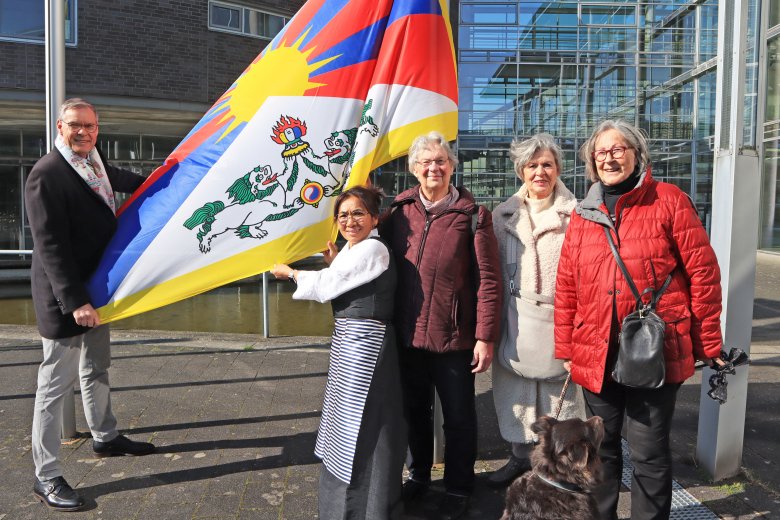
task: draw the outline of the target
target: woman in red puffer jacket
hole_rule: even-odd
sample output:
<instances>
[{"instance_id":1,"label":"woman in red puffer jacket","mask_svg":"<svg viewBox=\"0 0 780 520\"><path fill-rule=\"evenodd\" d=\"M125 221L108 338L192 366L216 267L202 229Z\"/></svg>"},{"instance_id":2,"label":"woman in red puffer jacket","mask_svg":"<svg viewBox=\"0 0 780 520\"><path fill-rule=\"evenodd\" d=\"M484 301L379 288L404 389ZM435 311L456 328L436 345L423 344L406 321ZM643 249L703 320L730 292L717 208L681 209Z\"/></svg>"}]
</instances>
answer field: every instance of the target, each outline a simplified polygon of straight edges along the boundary
<instances>
[{"instance_id":1,"label":"woman in red puffer jacket","mask_svg":"<svg viewBox=\"0 0 780 520\"><path fill-rule=\"evenodd\" d=\"M695 359L718 363L722 342L720 327L721 299L720 273L715 255L691 199L676 186L652 179L647 141L641 131L624 121L603 121L579 151L593 185L574 211L562 248L556 285L555 312L556 357L565 360L574 381L582 386L590 413L604 418L605 434L600 453L604 467L604 482L595 494L602 519L615 519L622 470L621 429L625 416L634 472L632 486L632 520L668 518L671 506L672 477L669 432L679 385L694 373ZM618 336L623 318L635 310L636 300L616 262L603 229L609 229L620 254L640 293L646 288L660 289L669 274L672 281L659 300L656 313L667 323L664 340L665 384L656 389L626 387L611 379L618 348Z\"/></svg>"}]
</instances>

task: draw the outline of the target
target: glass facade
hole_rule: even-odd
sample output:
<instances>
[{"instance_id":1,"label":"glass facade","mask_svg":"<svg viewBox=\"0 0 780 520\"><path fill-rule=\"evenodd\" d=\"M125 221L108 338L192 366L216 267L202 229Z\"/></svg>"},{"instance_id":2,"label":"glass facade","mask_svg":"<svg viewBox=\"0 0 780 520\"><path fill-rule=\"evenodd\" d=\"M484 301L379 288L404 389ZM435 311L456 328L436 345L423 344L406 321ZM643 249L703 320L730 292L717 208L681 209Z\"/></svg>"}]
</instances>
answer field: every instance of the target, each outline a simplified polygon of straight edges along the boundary
<instances>
[{"instance_id":1,"label":"glass facade","mask_svg":"<svg viewBox=\"0 0 780 520\"><path fill-rule=\"evenodd\" d=\"M717 37L717 1L571 1L542 2L525 0L504 3L467 0L461 1L458 40L460 91L460 120L459 149L464 183L484 203L491 207L514 193L519 186L507 151L512 138L522 139L540 131L550 133L561 143L565 155L562 178L580 199L588 188L583 165L575 155L598 121L608 118L624 118L649 132L656 178L675 183L692 195L706 224L709 219L712 175Z\"/></svg>"},{"instance_id":2,"label":"glass facade","mask_svg":"<svg viewBox=\"0 0 780 520\"><path fill-rule=\"evenodd\" d=\"M759 133L763 139L763 170L760 215L759 248L780 251L780 0L769 0L767 43L765 56L766 76L766 99L763 131Z\"/></svg>"}]
</instances>

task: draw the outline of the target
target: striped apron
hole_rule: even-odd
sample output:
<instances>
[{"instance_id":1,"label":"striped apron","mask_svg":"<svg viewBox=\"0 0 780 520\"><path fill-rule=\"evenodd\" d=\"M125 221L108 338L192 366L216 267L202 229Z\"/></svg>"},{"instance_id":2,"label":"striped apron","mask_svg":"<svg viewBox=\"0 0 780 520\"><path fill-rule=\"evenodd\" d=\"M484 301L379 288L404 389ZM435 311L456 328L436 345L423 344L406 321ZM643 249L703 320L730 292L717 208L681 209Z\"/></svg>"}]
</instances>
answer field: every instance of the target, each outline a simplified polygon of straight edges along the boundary
<instances>
[{"instance_id":1,"label":"striped apron","mask_svg":"<svg viewBox=\"0 0 780 520\"><path fill-rule=\"evenodd\" d=\"M321 420L315 448L315 455L320 458L327 469L340 480L350 484L354 458L366 400L387 327L382 321L369 319L337 318L332 338L329 367Z\"/></svg>"}]
</instances>

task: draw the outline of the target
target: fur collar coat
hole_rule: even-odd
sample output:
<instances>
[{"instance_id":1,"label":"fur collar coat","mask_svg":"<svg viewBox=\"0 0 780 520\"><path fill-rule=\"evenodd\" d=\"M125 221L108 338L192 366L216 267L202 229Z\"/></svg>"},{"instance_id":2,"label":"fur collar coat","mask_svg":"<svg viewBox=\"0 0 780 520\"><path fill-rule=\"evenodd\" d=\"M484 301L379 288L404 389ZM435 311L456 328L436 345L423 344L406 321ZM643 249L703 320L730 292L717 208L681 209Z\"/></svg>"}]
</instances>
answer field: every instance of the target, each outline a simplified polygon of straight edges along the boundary
<instances>
[{"instance_id":1,"label":"fur collar coat","mask_svg":"<svg viewBox=\"0 0 780 520\"><path fill-rule=\"evenodd\" d=\"M519 240L518 251L518 267L521 291L541 294L550 297L554 296L555 284L558 262L565 232L572 212L576 205L576 198L559 179L556 180L552 205L535 216L535 224L533 226L525 200L528 192L527 185L522 185L518 192L493 210L494 228L499 246L500 261L502 265L505 291L505 305L508 300L508 285L512 273L506 272L507 259L506 254L508 235L512 235Z\"/></svg>"},{"instance_id":2,"label":"fur collar coat","mask_svg":"<svg viewBox=\"0 0 780 520\"><path fill-rule=\"evenodd\" d=\"M501 338L496 349L516 348L518 337L517 327L510 327L510 313L518 314L517 308L509 291L509 283L513 273L509 272L507 254L510 239L517 242L517 272L514 277L522 292L536 293L551 299L554 295L558 262L564 236L577 200L558 178L551 206L534 215L533 224L526 202L528 189L524 184L517 193L501 204L493 211L494 231L498 240L504 296ZM562 380L538 380L521 377L504 366L496 359L493 364L493 396L501 435L507 441L520 444L528 444L534 442L535 436L530 427L540 416L552 414L558 400L563 384ZM561 410L560 419L585 418L585 404L580 388L573 384L567 393ZM548 355L552 355L554 347L553 337L539 339L539 349L549 350Z\"/></svg>"}]
</instances>

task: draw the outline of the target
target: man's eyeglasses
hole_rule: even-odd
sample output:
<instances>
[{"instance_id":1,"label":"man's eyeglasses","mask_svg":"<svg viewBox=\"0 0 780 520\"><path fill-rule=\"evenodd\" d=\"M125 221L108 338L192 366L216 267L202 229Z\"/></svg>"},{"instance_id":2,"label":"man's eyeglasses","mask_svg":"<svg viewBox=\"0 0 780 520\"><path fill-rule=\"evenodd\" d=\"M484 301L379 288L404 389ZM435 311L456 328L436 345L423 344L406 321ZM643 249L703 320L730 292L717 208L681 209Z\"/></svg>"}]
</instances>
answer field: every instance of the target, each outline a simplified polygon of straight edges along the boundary
<instances>
[{"instance_id":1,"label":"man's eyeglasses","mask_svg":"<svg viewBox=\"0 0 780 520\"><path fill-rule=\"evenodd\" d=\"M76 122L64 122L73 132L79 132L82 128L88 133L94 133L98 129L98 125L92 123L84 124Z\"/></svg>"},{"instance_id":2,"label":"man's eyeglasses","mask_svg":"<svg viewBox=\"0 0 780 520\"><path fill-rule=\"evenodd\" d=\"M438 158L440 159L429 160L431 159L425 160L417 161L417 163L424 168L429 168L433 163L440 167L442 167L450 161L447 159Z\"/></svg>"},{"instance_id":3,"label":"man's eyeglasses","mask_svg":"<svg viewBox=\"0 0 780 520\"><path fill-rule=\"evenodd\" d=\"M599 162L604 162L607 157L607 153L611 155L613 159L619 159L623 157L625 153L629 148L621 146L615 146L610 149L604 149L595 151L591 154L595 160Z\"/></svg>"},{"instance_id":4,"label":"man's eyeglasses","mask_svg":"<svg viewBox=\"0 0 780 520\"><path fill-rule=\"evenodd\" d=\"M346 224L351 216L354 222L359 223L367 216L367 212L360 210L355 210L351 212L342 212L337 215L337 221L342 224Z\"/></svg>"}]
</instances>

